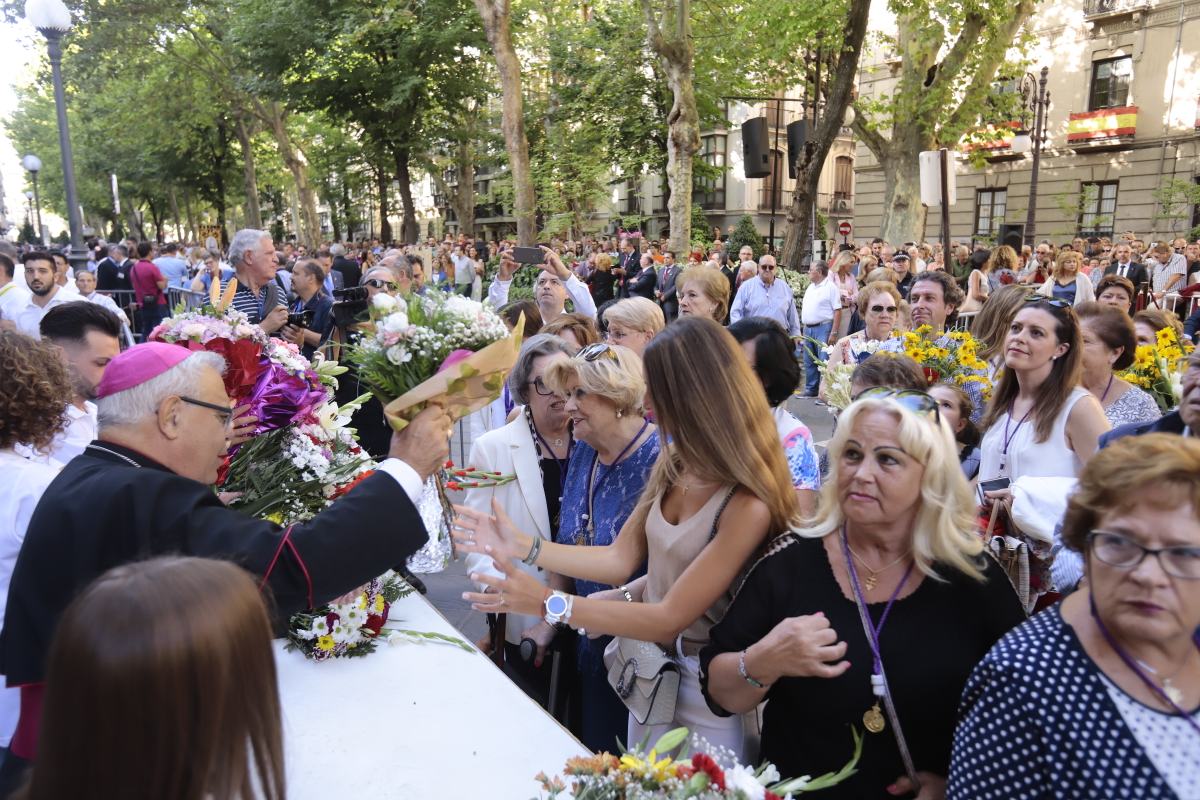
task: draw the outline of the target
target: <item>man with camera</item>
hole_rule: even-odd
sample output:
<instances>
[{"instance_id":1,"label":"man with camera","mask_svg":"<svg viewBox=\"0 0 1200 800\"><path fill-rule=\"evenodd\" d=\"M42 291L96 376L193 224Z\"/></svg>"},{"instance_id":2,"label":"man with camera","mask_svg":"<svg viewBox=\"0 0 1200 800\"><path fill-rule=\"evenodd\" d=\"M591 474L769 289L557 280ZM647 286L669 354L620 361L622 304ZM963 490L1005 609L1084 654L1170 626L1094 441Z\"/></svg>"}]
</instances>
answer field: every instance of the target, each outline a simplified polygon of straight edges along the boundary
<instances>
[{"instance_id":1,"label":"man with camera","mask_svg":"<svg viewBox=\"0 0 1200 800\"><path fill-rule=\"evenodd\" d=\"M321 290L325 275L320 263L310 259L297 261L293 269L292 290L298 296L289 311L287 322L278 332L281 337L300 346L305 357L311 359L316 350L328 339L333 325L332 312L333 300Z\"/></svg>"}]
</instances>

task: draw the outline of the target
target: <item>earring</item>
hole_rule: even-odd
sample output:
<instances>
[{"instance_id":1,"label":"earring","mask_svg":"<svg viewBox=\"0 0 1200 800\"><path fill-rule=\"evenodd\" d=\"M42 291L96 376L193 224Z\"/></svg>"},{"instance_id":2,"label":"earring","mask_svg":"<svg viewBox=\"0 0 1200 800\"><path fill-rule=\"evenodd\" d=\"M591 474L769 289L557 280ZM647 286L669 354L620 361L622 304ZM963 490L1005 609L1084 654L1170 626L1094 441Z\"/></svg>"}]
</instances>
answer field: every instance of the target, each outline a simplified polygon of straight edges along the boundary
<instances>
[{"instance_id":1,"label":"earring","mask_svg":"<svg viewBox=\"0 0 1200 800\"><path fill-rule=\"evenodd\" d=\"M620 409L616 412L616 416L619 420L623 417L623 413Z\"/></svg>"}]
</instances>

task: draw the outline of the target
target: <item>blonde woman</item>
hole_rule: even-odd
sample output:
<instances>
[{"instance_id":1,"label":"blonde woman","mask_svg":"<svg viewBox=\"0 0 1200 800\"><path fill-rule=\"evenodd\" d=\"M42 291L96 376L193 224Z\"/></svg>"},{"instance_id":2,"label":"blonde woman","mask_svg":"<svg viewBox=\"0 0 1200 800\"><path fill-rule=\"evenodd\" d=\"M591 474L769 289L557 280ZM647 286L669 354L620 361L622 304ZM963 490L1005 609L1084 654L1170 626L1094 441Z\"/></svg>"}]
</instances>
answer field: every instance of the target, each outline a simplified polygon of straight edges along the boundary
<instances>
[{"instance_id":1,"label":"blonde woman","mask_svg":"<svg viewBox=\"0 0 1200 800\"><path fill-rule=\"evenodd\" d=\"M496 561L524 560L554 572L615 585L631 579L644 562L646 579L622 589L616 600L550 595L536 580L513 568L506 580L488 581L498 593L465 595L481 611L551 612L566 605L559 619L573 627L662 644L682 673L673 722L663 728L683 726L743 758L749 756L744 726L753 719L717 717L707 706L700 692L697 655L730 605L740 577L769 539L799 521L797 498L766 398L732 336L711 320L684 318L672 324L646 348L647 395L662 429L662 450L640 502L612 545L584 548L538 543L530 534L517 530L500 508L495 519L462 508L453 537L465 552L487 551L501 555ZM653 740L659 730L645 730L631 719L628 741Z\"/></svg>"},{"instance_id":2,"label":"blonde woman","mask_svg":"<svg viewBox=\"0 0 1200 800\"><path fill-rule=\"evenodd\" d=\"M853 251L840 251L829 265L829 272L830 278L838 289L842 308L851 308L855 306L859 290L859 285L852 271L856 264L856 259ZM842 315L836 332L838 340L848 335L851 319L851 314L847 313Z\"/></svg>"},{"instance_id":3,"label":"blonde woman","mask_svg":"<svg viewBox=\"0 0 1200 800\"><path fill-rule=\"evenodd\" d=\"M709 318L722 324L727 319L730 294L729 281L719 269L689 267L682 272L677 280L680 316L695 316Z\"/></svg>"},{"instance_id":4,"label":"blonde woman","mask_svg":"<svg viewBox=\"0 0 1200 800\"><path fill-rule=\"evenodd\" d=\"M785 775L819 774L841 768L851 743L849 729L866 727L866 741L856 774L827 794L832 798L904 796L943 798L959 696L973 667L996 641L1025 618L1016 594L1002 569L986 555L974 528L972 493L959 464L957 444L934 399L922 391L871 388L842 414L829 450L830 475L823 488L816 517L805 527L774 540L765 556L753 569L725 617L711 632L711 642L701 654L702 685L715 712L741 714L766 702L761 753ZM907 765L896 742L903 735L912 761Z\"/></svg>"},{"instance_id":5,"label":"blonde woman","mask_svg":"<svg viewBox=\"0 0 1200 800\"><path fill-rule=\"evenodd\" d=\"M593 269L587 277L586 282L597 307L615 298L615 288L617 277L612 270L613 260L610 255L602 253L592 255L592 263Z\"/></svg>"},{"instance_id":6,"label":"blonde woman","mask_svg":"<svg viewBox=\"0 0 1200 800\"><path fill-rule=\"evenodd\" d=\"M1095 300L1094 290L1091 281L1082 271L1084 262L1082 254L1072 250L1065 250L1059 254L1049 277L1037 291L1040 295L1060 300L1074 306Z\"/></svg>"},{"instance_id":7,"label":"blonde woman","mask_svg":"<svg viewBox=\"0 0 1200 800\"><path fill-rule=\"evenodd\" d=\"M607 327L605 338L609 343L628 348L640 358L646 347L655 336L663 330L666 324L662 309L654 302L642 297L632 297L617 302L605 311L604 318Z\"/></svg>"}]
</instances>

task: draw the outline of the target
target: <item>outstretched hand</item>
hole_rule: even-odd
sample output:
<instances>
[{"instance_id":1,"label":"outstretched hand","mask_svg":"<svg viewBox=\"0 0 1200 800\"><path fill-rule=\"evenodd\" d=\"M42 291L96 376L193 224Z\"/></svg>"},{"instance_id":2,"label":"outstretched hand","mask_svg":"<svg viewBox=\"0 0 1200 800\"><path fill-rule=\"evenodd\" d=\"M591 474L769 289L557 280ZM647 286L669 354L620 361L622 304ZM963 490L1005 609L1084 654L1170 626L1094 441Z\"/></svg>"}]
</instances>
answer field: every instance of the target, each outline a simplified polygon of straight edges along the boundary
<instances>
[{"instance_id":1,"label":"outstretched hand","mask_svg":"<svg viewBox=\"0 0 1200 800\"><path fill-rule=\"evenodd\" d=\"M512 613L530 615L542 615L544 602L549 590L537 579L510 562L495 560L495 568L502 573L501 577L480 573L472 573L469 577L473 582L489 587L489 592L464 592L461 597L472 604L474 610L489 613Z\"/></svg>"},{"instance_id":2,"label":"outstretched hand","mask_svg":"<svg viewBox=\"0 0 1200 800\"><path fill-rule=\"evenodd\" d=\"M522 550L520 539L524 538L497 500L492 503L494 517L465 506L453 505L457 515L451 528L451 536L455 547L459 552L474 553L491 556L497 562L522 559L527 555L528 545Z\"/></svg>"}]
</instances>

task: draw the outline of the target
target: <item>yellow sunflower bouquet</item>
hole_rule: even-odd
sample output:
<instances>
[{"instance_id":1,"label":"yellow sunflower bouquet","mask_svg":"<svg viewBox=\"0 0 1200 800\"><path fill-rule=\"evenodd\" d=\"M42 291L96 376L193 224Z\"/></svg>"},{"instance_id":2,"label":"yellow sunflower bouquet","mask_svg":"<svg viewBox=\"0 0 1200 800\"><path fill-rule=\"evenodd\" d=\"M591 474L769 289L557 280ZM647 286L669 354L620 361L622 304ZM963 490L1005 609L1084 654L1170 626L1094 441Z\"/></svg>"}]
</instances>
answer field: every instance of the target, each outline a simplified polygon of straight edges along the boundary
<instances>
[{"instance_id":1,"label":"yellow sunflower bouquet","mask_svg":"<svg viewBox=\"0 0 1200 800\"><path fill-rule=\"evenodd\" d=\"M1117 373L1117 377L1148 392L1154 399L1164 414L1178 405L1182 392L1182 374L1185 361L1194 348L1190 343L1180 340L1174 328L1166 327L1157 332L1156 343L1152 345L1141 345L1137 347L1133 364L1127 370Z\"/></svg>"},{"instance_id":2,"label":"yellow sunflower bouquet","mask_svg":"<svg viewBox=\"0 0 1200 800\"><path fill-rule=\"evenodd\" d=\"M915 361L922 368L929 385L950 380L961 386L970 383L980 383L985 400L990 395L991 381L988 375L988 365L978 357L978 346L971 334L965 331L955 331L938 334L928 325L924 325L903 334L904 353Z\"/></svg>"}]
</instances>

